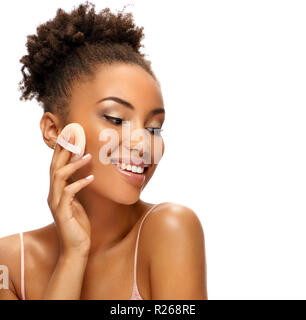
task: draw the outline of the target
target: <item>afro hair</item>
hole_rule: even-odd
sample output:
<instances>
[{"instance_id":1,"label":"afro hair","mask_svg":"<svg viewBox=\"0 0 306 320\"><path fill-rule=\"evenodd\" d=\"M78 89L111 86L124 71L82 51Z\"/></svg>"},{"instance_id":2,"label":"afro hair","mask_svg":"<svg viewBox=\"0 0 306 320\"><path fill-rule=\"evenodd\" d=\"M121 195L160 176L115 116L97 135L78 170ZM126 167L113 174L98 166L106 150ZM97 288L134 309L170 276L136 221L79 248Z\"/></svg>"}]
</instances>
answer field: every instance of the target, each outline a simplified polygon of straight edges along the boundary
<instances>
[{"instance_id":1,"label":"afro hair","mask_svg":"<svg viewBox=\"0 0 306 320\"><path fill-rule=\"evenodd\" d=\"M145 55L140 52L141 41L144 36L142 27L136 27L131 13L123 13L124 9L116 14L112 13L109 8L105 8L99 12L95 13L95 5L87 1L68 13L61 8L57 9L56 16L51 20L39 25L36 30L37 34L28 35L26 45L28 53L19 60L23 65L21 69L23 78L19 83L19 89L22 93L20 100L31 100L35 97L45 112L57 112L65 119L67 112L68 101L74 81L84 79L94 75L94 71L98 64L111 64L120 62L139 65L143 68L157 81L151 67L151 62L145 59Z\"/></svg>"}]
</instances>

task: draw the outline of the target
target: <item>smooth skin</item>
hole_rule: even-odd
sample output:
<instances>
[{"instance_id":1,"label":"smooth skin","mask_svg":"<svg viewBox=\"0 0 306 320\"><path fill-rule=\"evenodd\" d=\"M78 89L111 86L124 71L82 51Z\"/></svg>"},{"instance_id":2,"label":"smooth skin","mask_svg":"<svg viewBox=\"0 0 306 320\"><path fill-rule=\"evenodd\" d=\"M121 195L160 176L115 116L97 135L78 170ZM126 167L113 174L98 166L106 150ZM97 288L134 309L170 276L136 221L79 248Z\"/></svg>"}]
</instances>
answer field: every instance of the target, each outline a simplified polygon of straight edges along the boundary
<instances>
[{"instance_id":1,"label":"smooth skin","mask_svg":"<svg viewBox=\"0 0 306 320\"><path fill-rule=\"evenodd\" d=\"M69 123L76 122L83 126L86 136L85 155L90 154L87 158L68 163L72 153L56 144L50 167L50 188L47 200L54 222L42 228L24 232L25 260L25 287L26 299L81 299L126 300L131 297L133 281L134 255L137 233L142 219L153 204L144 202L140 198L141 192L153 175L158 163L153 163L154 148L152 128L161 128L165 118L162 94L159 86L151 76L139 66L122 64L97 67L95 77L74 83L69 108ZM140 233L137 261L137 283L140 294L146 300L170 299L179 300L196 300L207 299L205 247L204 234L200 221L195 212L189 208L176 203L164 202L155 207L145 220ZM99 149L108 142L99 140L100 130L110 128L117 130L120 140L111 146L120 150L127 148L131 156L141 157L150 151L152 156L144 184L140 187L132 183L111 164L106 165L99 162ZM20 265L20 244L19 233L0 238L0 264L6 265L9 270L9 289L0 289L0 300L21 300ZM65 125L58 114L45 112L40 123L43 138L46 144L51 148ZM115 122L109 118L114 117L130 121L132 129L145 128L149 131L152 139L151 143L145 140L131 141L128 147L123 143L120 121ZM118 97L132 104L131 108L117 101L109 100L97 102L108 96ZM94 175L90 180L85 178ZM70 142L74 142L72 135Z\"/></svg>"}]
</instances>

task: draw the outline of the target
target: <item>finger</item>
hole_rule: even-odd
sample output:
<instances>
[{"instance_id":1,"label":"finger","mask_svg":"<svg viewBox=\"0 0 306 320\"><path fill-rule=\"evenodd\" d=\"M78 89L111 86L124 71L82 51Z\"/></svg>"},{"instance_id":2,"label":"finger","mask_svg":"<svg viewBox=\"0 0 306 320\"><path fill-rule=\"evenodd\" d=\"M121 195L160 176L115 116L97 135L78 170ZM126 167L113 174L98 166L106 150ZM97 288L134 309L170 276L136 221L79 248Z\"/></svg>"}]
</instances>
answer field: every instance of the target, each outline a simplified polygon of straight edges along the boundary
<instances>
[{"instance_id":1,"label":"finger","mask_svg":"<svg viewBox=\"0 0 306 320\"><path fill-rule=\"evenodd\" d=\"M53 171L57 170L57 169L62 167L66 164L67 164L72 155L72 152L62 147L59 153L57 155L55 160L53 164ZM73 135L69 138L68 142L72 144L74 143L75 139Z\"/></svg>"},{"instance_id":2,"label":"finger","mask_svg":"<svg viewBox=\"0 0 306 320\"><path fill-rule=\"evenodd\" d=\"M60 144L56 142L53 155L50 166L50 173L54 171L55 165L55 164L57 161L59 155L62 150L65 150ZM65 137L61 135L61 136L64 140Z\"/></svg>"},{"instance_id":3,"label":"finger","mask_svg":"<svg viewBox=\"0 0 306 320\"><path fill-rule=\"evenodd\" d=\"M58 169L57 170L56 172L58 177L59 177L63 180L68 180L68 178L80 168L84 166L88 163L89 163L92 158L92 155L89 153L83 157L71 163L69 163L62 167Z\"/></svg>"},{"instance_id":4,"label":"finger","mask_svg":"<svg viewBox=\"0 0 306 320\"><path fill-rule=\"evenodd\" d=\"M57 160L58 156L60 152L63 148L60 144L56 143L55 146L51 162L49 171L50 175L50 182L49 193L47 201L52 213L53 213L55 208L56 208L54 201L54 194L53 196L54 190L53 186L54 168L55 164Z\"/></svg>"},{"instance_id":5,"label":"finger","mask_svg":"<svg viewBox=\"0 0 306 320\"><path fill-rule=\"evenodd\" d=\"M72 210L66 210L63 208L68 208L73 200L75 195L75 194L88 185L94 180L94 177L95 176L91 175L87 177L79 180L71 184L66 186L63 190L61 198L58 205L57 211L62 213L60 218L59 216L56 218L69 219L72 217Z\"/></svg>"},{"instance_id":6,"label":"finger","mask_svg":"<svg viewBox=\"0 0 306 320\"><path fill-rule=\"evenodd\" d=\"M54 181L55 173L57 172L56 169L58 165L58 161L60 158L61 153L63 153L67 155L65 156L69 158L71 152L65 149L60 145L57 143L55 147L54 153L52 159L50 167L50 187L48 199L48 205L53 213L56 208L60 198L60 194L67 183L68 182L64 181L56 186L54 185ZM69 142L70 142L74 141L74 137L70 137ZM65 138L64 135L63 138ZM56 180L59 181L59 179Z\"/></svg>"},{"instance_id":7,"label":"finger","mask_svg":"<svg viewBox=\"0 0 306 320\"><path fill-rule=\"evenodd\" d=\"M55 145L55 146L51 162L50 167L50 175L53 170L54 164L59 153L62 148L57 142Z\"/></svg>"},{"instance_id":8,"label":"finger","mask_svg":"<svg viewBox=\"0 0 306 320\"><path fill-rule=\"evenodd\" d=\"M87 155L80 159L72 163L70 163L59 169L55 171L53 178L52 192L53 196L53 203L55 207L56 207L61 197L64 188L67 184L69 178L75 171L89 163L92 157L91 154L87 154Z\"/></svg>"}]
</instances>

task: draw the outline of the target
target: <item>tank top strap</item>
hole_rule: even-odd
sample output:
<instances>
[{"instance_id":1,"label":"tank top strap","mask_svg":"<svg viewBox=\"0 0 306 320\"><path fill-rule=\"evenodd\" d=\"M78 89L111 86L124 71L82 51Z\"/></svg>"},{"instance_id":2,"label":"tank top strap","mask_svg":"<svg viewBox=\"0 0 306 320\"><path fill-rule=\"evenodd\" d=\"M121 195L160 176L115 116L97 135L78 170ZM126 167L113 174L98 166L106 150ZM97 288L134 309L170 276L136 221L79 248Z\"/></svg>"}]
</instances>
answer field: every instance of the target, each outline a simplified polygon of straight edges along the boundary
<instances>
[{"instance_id":1,"label":"tank top strap","mask_svg":"<svg viewBox=\"0 0 306 320\"><path fill-rule=\"evenodd\" d=\"M140 233L142 226L143 223L146 218L153 209L159 205L160 204L155 204L148 210L142 220L138 231L136 243L134 257L134 284L136 284L136 277L137 259L138 245ZM137 285L136 286L137 288Z\"/></svg>"},{"instance_id":2,"label":"tank top strap","mask_svg":"<svg viewBox=\"0 0 306 320\"><path fill-rule=\"evenodd\" d=\"M24 277L24 245L23 236L23 232L21 232L19 233L20 239L20 244L21 262L21 290L22 300L25 300L25 294Z\"/></svg>"}]
</instances>

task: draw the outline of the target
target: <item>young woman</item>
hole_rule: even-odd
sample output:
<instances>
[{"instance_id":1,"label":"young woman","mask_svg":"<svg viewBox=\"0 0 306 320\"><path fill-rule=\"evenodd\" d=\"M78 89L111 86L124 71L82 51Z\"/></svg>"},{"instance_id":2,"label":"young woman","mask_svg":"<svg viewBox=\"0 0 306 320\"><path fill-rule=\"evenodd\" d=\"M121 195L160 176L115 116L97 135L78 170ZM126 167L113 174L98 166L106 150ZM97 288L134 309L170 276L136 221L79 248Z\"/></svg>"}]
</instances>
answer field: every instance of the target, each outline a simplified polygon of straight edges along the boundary
<instances>
[{"instance_id":1,"label":"young woman","mask_svg":"<svg viewBox=\"0 0 306 320\"><path fill-rule=\"evenodd\" d=\"M0 299L134 299L154 300L159 299L207 299L204 235L200 221L195 213L189 207L169 202L154 204L145 202L140 199L141 192L153 175L159 160L154 162L154 143L161 146L164 153L164 144L160 133L165 117L165 112L160 85L151 69L150 64L139 51L143 28L135 27L131 13L113 15L108 7L96 14L94 4L86 2L68 13L59 8L54 19L40 25L37 29L37 34L28 36L27 42L28 54L21 58L23 79L20 83L21 99L27 100L35 97L45 111L40 122L43 140L54 152L50 167L50 189L47 201L55 222L42 228L18 234L10 235L0 239L0 264L7 266L9 273L9 287L0 290ZM69 123L77 123L82 126L86 135L85 156L73 162L69 161L72 153L55 142L62 129ZM99 139L101 131L110 128L120 138L111 143L111 150L119 151L116 163L103 164L100 160L100 149L109 142ZM123 123L129 123L132 130L145 129L149 135L149 141L129 139L127 145L123 134ZM143 160L146 154L150 156L150 164L139 163L134 171L133 166L136 160ZM75 137L71 135L67 139L72 145L75 141ZM131 162L122 156L124 150L130 157Z\"/></svg>"}]
</instances>

